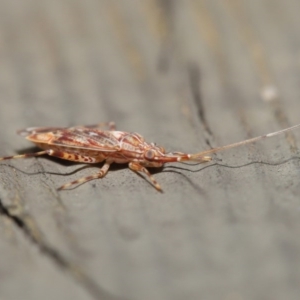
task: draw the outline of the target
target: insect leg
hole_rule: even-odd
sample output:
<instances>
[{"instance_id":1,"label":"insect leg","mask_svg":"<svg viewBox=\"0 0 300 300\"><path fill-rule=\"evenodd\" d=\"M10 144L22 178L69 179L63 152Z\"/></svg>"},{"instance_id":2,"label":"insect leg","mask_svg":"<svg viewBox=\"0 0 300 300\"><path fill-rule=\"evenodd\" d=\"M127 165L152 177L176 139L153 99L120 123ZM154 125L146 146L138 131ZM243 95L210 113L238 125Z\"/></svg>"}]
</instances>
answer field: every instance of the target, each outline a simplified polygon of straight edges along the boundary
<instances>
[{"instance_id":1,"label":"insect leg","mask_svg":"<svg viewBox=\"0 0 300 300\"><path fill-rule=\"evenodd\" d=\"M147 175L149 179L153 185L158 191L162 192L162 189L158 183L145 167L136 162L130 162L129 165L129 167L132 171L137 172L142 172Z\"/></svg>"},{"instance_id":2,"label":"insect leg","mask_svg":"<svg viewBox=\"0 0 300 300\"><path fill-rule=\"evenodd\" d=\"M97 124L96 128L97 127L101 127L100 128L104 126L106 126L110 129L109 130L113 131L116 130L116 126L115 122L111 121L109 122L105 122Z\"/></svg>"},{"instance_id":3,"label":"insect leg","mask_svg":"<svg viewBox=\"0 0 300 300\"><path fill-rule=\"evenodd\" d=\"M5 160L20 158L26 158L39 156L47 154L49 154L49 150L44 150L46 151L41 151L34 153L29 153L18 155L3 157L0 158L0 161Z\"/></svg>"},{"instance_id":4,"label":"insect leg","mask_svg":"<svg viewBox=\"0 0 300 300\"><path fill-rule=\"evenodd\" d=\"M112 131L116 130L116 127L115 122L111 121L109 122L104 122L96 124L91 125L79 126L80 127L94 128L98 128L100 129L104 127L108 127L108 129Z\"/></svg>"},{"instance_id":5,"label":"insect leg","mask_svg":"<svg viewBox=\"0 0 300 300\"><path fill-rule=\"evenodd\" d=\"M89 176L84 177L79 179L65 184L61 186L58 190L68 189L70 187L74 185L80 185L88 181L104 177L107 173L109 169L111 162L106 162L102 167L96 174Z\"/></svg>"}]
</instances>

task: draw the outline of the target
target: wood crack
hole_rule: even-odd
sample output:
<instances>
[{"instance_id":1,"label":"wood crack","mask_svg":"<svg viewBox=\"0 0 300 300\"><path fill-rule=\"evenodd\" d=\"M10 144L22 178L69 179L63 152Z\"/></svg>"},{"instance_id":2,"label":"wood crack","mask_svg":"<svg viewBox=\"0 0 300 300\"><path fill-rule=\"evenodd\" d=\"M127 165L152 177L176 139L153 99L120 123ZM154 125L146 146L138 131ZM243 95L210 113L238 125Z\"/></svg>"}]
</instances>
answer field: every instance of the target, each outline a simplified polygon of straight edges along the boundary
<instances>
[{"instance_id":1,"label":"wood crack","mask_svg":"<svg viewBox=\"0 0 300 300\"><path fill-rule=\"evenodd\" d=\"M190 64L188 68L188 79L190 86L191 91L200 121L206 132L209 136L213 136L212 130L211 129L207 121L205 110L201 93L200 81L201 79L200 72L198 68L195 64ZM213 148L208 138L204 138L207 145L211 148Z\"/></svg>"},{"instance_id":2,"label":"wood crack","mask_svg":"<svg viewBox=\"0 0 300 300\"><path fill-rule=\"evenodd\" d=\"M10 219L29 239L32 242L40 249L41 253L45 255L49 259L57 266L68 273L71 277L75 280L91 295L92 299L107 300L120 300L121 298L110 295L109 293L105 291L91 278L81 270L79 266L76 265L71 262L61 253L50 245L44 240L33 219L29 215L21 213L22 214L16 213L14 207L8 207L4 205L0 198L0 213Z\"/></svg>"}]
</instances>

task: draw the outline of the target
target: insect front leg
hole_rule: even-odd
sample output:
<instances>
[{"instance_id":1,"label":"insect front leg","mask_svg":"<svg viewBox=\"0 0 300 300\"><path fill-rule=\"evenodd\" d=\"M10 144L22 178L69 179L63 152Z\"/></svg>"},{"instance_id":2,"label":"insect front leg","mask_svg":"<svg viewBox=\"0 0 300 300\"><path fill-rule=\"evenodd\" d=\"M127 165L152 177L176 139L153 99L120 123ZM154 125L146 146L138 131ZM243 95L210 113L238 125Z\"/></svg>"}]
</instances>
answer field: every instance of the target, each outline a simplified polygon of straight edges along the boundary
<instances>
[{"instance_id":1,"label":"insect front leg","mask_svg":"<svg viewBox=\"0 0 300 300\"><path fill-rule=\"evenodd\" d=\"M107 161L97 173L93 175L87 176L71 182L67 183L63 185L59 188L57 189L60 190L67 189L74 185L80 185L88 181L96 179L103 178L107 173L111 164L111 162Z\"/></svg>"},{"instance_id":2,"label":"insect front leg","mask_svg":"<svg viewBox=\"0 0 300 300\"><path fill-rule=\"evenodd\" d=\"M153 185L158 191L162 192L162 189L158 183L145 167L136 162L130 162L129 165L129 167L132 171L137 172L142 172L147 175L149 179Z\"/></svg>"}]
</instances>

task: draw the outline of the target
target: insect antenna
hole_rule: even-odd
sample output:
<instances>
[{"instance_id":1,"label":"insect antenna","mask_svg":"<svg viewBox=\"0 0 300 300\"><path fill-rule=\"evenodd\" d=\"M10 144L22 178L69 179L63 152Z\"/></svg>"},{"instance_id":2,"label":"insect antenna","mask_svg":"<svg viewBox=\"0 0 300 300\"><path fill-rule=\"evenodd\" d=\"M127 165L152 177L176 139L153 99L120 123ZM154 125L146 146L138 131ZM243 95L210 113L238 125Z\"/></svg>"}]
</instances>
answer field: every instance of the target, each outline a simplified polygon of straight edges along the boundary
<instances>
[{"instance_id":1,"label":"insect antenna","mask_svg":"<svg viewBox=\"0 0 300 300\"><path fill-rule=\"evenodd\" d=\"M292 126L285 129L263 135L245 140L231 144L219 147L193 154L190 155L190 159L189 160L197 161L202 160L203 156L225 150L237 147L255 142L264 139L279 135L286 132L293 130L299 127L300 127L300 123L296 125Z\"/></svg>"}]
</instances>

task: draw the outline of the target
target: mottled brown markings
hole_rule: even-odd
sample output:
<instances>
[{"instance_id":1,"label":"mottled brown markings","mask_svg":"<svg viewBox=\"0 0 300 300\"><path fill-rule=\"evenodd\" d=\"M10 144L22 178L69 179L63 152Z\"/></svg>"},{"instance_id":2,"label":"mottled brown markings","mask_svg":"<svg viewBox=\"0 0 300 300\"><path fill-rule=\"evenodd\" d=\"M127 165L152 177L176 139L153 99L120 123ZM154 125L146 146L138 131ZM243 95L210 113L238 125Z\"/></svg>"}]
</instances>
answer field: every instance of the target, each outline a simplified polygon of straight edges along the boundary
<instances>
[{"instance_id":1,"label":"mottled brown markings","mask_svg":"<svg viewBox=\"0 0 300 300\"><path fill-rule=\"evenodd\" d=\"M151 143L146 142L142 136L136 133L131 133L119 131L115 131L115 126L113 122L108 123L101 123L97 125L83 126L79 126L67 128L40 128L32 127L18 132L44 150L39 152L3 157L0 161L9 159L41 156L46 154L67 160L84 163L96 163L105 161L104 165L97 173L68 183L60 187L59 190L63 189L95 179L104 177L108 171L111 163L128 163L129 167L132 171L145 174L152 184L158 191L162 191L161 187L147 169L147 167L162 167L165 163L176 162L195 161L199 163L204 163L213 160L206 154L210 154L255 142L267 138L281 134L300 127L300 124L278 131L239 142L193 154L189 154L180 152L174 152L166 153L164 148ZM108 125L111 130L101 130L103 124Z\"/></svg>"}]
</instances>

